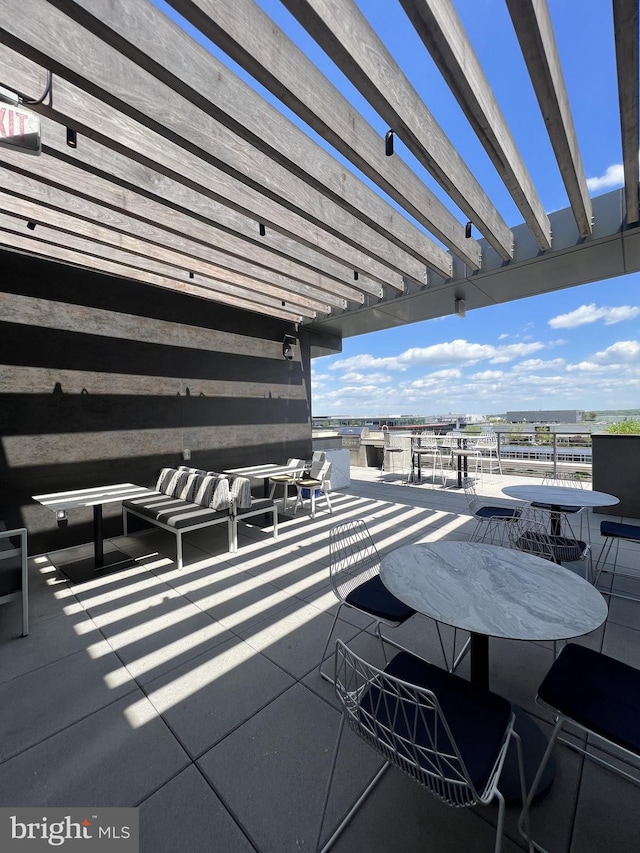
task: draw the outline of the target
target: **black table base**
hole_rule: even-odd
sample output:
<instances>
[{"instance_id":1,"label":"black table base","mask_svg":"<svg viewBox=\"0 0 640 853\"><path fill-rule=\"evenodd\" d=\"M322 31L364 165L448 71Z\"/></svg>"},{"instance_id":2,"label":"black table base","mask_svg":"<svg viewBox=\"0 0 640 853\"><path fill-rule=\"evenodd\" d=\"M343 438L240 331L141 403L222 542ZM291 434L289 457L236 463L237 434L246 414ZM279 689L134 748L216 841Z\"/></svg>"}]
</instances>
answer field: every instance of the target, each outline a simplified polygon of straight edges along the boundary
<instances>
[{"instance_id":1,"label":"black table base","mask_svg":"<svg viewBox=\"0 0 640 853\"><path fill-rule=\"evenodd\" d=\"M512 705L515 716L514 730L521 736L526 787L530 789L548 743L546 736L534 719L520 706ZM470 648L470 682L489 690L489 636L472 633ZM517 758L516 743L511 742L500 779L499 788L508 803L521 802L521 790ZM555 774L555 764L552 757L548 762L536 793L535 802L543 797L551 785Z\"/></svg>"},{"instance_id":2,"label":"black table base","mask_svg":"<svg viewBox=\"0 0 640 853\"><path fill-rule=\"evenodd\" d=\"M102 565L97 567L94 556L82 559L61 565L55 565L60 575L74 583L81 583L136 566L136 560L119 551L103 554Z\"/></svg>"}]
</instances>

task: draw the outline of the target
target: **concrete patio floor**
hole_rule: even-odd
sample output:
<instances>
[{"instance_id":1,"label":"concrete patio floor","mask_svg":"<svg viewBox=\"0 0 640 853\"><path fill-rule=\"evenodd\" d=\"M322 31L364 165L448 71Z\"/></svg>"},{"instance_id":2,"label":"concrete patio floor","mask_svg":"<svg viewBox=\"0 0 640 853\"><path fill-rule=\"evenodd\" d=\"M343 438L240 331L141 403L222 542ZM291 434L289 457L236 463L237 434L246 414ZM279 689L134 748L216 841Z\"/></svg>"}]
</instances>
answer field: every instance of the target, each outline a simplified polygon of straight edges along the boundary
<instances>
[{"instance_id":1,"label":"concrete patio floor","mask_svg":"<svg viewBox=\"0 0 640 853\"><path fill-rule=\"evenodd\" d=\"M113 539L106 545L137 557L136 567L76 586L59 577L54 565L91 553L92 545L30 558L30 635L20 638L19 603L0 608L0 806L136 806L140 808L141 852L236 853L313 850L339 717L332 689L316 671L336 604L328 582L328 531L337 521L364 518L381 553L412 541L468 538L474 528L463 493L424 485L407 485L390 475L381 482L375 469L354 469L351 487L332 495L333 515L321 507L314 521L300 511L295 518L283 518L278 541L258 527L240 526L239 552L226 553L226 532L215 527L186 537L184 572L175 570L175 538L159 530ZM555 784L532 812L533 837L552 852L633 851L640 849L640 826L633 816L640 801L638 789L565 747L558 748ZM335 851L395 851L429 853L493 850L496 807L458 810L443 805L398 771L390 770L335 846ZM491 640L491 688L527 709L548 730L550 717L534 704L536 689L552 660L552 651L541 644ZM612 598L607 623L579 641L640 667L640 603ZM345 734L326 825L329 831L380 765L375 753L349 733ZM437 663L442 662L433 621L418 615L392 634L398 641ZM381 657L367 619L345 611L336 634L374 662ZM525 849L516 828L518 811L508 809L504 853ZM505 477L479 487L480 494L497 496L504 485L532 481L522 477ZM639 552L622 544L618 565L640 566ZM600 551L599 523L605 516L590 513L594 558ZM640 582L620 579L619 584L640 593Z\"/></svg>"}]
</instances>

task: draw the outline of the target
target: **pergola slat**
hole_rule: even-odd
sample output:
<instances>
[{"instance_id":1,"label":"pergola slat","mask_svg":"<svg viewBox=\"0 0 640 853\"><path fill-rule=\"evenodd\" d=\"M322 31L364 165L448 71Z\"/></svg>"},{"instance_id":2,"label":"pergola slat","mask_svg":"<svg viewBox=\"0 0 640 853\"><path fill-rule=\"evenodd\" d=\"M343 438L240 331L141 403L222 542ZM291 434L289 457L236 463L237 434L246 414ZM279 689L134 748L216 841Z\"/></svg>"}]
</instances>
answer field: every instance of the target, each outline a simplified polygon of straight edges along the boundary
<instances>
[{"instance_id":1,"label":"pergola slat","mask_svg":"<svg viewBox=\"0 0 640 853\"><path fill-rule=\"evenodd\" d=\"M503 260L510 260L513 255L513 237L512 232L387 49L352 0L344 0L339 5L325 0L281 0L388 124L486 238Z\"/></svg>"},{"instance_id":2,"label":"pergola slat","mask_svg":"<svg viewBox=\"0 0 640 853\"><path fill-rule=\"evenodd\" d=\"M24 171L25 161L19 153L8 151L3 153L4 165L0 170L6 188L17 196L39 202L61 211L69 211L88 220L126 234L134 234L152 243L173 248L189 257L200 258L235 272L251 276L311 297L321 298L341 309L347 301L362 305L364 294L328 278L315 274L304 266L281 259L281 269L276 269L277 258L258 247L252 247L253 263L241 256L248 248L239 239L221 232L215 232L206 224L177 210L168 210L158 203L123 188L115 188L102 178L92 175L89 180L72 165L61 160L55 161L45 152L39 159L30 160L28 172ZM48 183L53 175L68 182L64 188ZM82 178L84 194L73 193L73 186ZM219 245L224 242L224 251Z\"/></svg>"},{"instance_id":3,"label":"pergola slat","mask_svg":"<svg viewBox=\"0 0 640 853\"><path fill-rule=\"evenodd\" d=\"M51 227L45 222L39 222L33 232L29 231L28 235L40 242L81 253L85 256L111 263L140 272L148 272L167 282L175 282L177 290L184 282L205 291L245 303L259 304L269 308L286 308L286 300L254 291L248 291L235 285L224 281L211 279L201 275L198 282L191 282L187 271L168 262L155 259L143 258L136 253L104 244L100 242L61 230L54 223ZM3 212L0 215L0 230L20 236L25 234L25 220ZM314 320L317 314L314 310L292 303L289 312Z\"/></svg>"},{"instance_id":4,"label":"pergola slat","mask_svg":"<svg viewBox=\"0 0 640 853\"><path fill-rule=\"evenodd\" d=\"M549 135L580 235L587 236L592 233L592 207L586 180L552 25L546 0L506 0L511 17Z\"/></svg>"},{"instance_id":5,"label":"pergola slat","mask_svg":"<svg viewBox=\"0 0 640 853\"><path fill-rule=\"evenodd\" d=\"M463 226L399 156L385 157L382 137L329 80L318 69L299 48L252 0L173 0L171 5L282 101L311 127L471 268L480 269L481 255L479 243L472 238L466 238ZM92 7L91 0L81 0L82 4Z\"/></svg>"},{"instance_id":6,"label":"pergola slat","mask_svg":"<svg viewBox=\"0 0 640 853\"><path fill-rule=\"evenodd\" d=\"M127 279L131 279L180 293L229 305L233 307L255 312L301 324L303 317L282 307L271 307L259 302L232 297L201 286L196 286L99 257L90 253L85 253L36 238L23 235L10 228L1 213L0 246L23 251L29 254L70 264L79 267Z\"/></svg>"},{"instance_id":7,"label":"pergola slat","mask_svg":"<svg viewBox=\"0 0 640 853\"><path fill-rule=\"evenodd\" d=\"M70 156L85 173L82 177L75 173L67 181L70 191L79 192L86 186L86 192L91 195L96 173L109 176L118 186L115 190L115 204L125 197L126 191L120 188L133 187L165 204L199 216L214 226L247 239L252 244L244 249L244 253L251 253L255 245L292 259L339 281L348 282L356 289L377 298L383 295L382 282L395 290L402 288L401 279L386 268L329 235L328 241L336 253L330 255L327 250L306 241L316 233L311 225L290 214L288 224L307 237L304 243L296 238L297 234L284 234L269 226L264 236L259 235L257 219L250 218L250 212L232 207L215 193L216 182L195 166L188 170L181 164L166 158L166 164L183 166L183 172L178 174L167 165L164 172L158 171L163 165L143 157L145 135L142 129L129 120L127 127L136 138L141 158L133 162L127 155L131 151L124 148L128 135L119 128L121 120L115 110L79 90L66 80L55 78L55 109L44 105L38 108L42 116L44 150L67 161ZM89 122L94 108L96 124L100 113L105 114L104 132L115 128L123 144L117 150L84 135L73 155L66 144L64 125L69 111L73 111L78 103L83 104L87 101L83 116ZM0 53L0 79L11 80L19 91L32 95L43 88L33 72L38 66L9 48L5 48ZM358 281L354 281L353 266L347 266L347 259L361 261L362 265L355 267L360 274ZM51 179L61 182L65 167L55 166Z\"/></svg>"},{"instance_id":8,"label":"pergola slat","mask_svg":"<svg viewBox=\"0 0 640 853\"><path fill-rule=\"evenodd\" d=\"M155 7L146 0L77 0L65 4L65 12L79 20L81 24L184 98L223 125L217 140L212 138L212 145L233 168L249 174L248 170L260 169L263 183L282 185L281 166L441 275L451 277L451 258L447 253L352 172L340 165L331 154L308 136ZM239 136L250 145L228 145L226 140L235 140ZM294 182L290 200L297 196ZM252 149L257 149L264 157L257 157Z\"/></svg>"},{"instance_id":9,"label":"pergola slat","mask_svg":"<svg viewBox=\"0 0 640 853\"><path fill-rule=\"evenodd\" d=\"M549 220L530 176L482 68L453 5L443 3L439 0L399 0L405 11L464 112L542 250L551 248L551 236Z\"/></svg>"},{"instance_id":10,"label":"pergola slat","mask_svg":"<svg viewBox=\"0 0 640 853\"><path fill-rule=\"evenodd\" d=\"M625 199L627 224L637 223L640 219L638 189L640 177L638 150L640 141L639 136L639 25L638 0L613 0L613 11L616 53L618 92L620 112L623 162L625 185Z\"/></svg>"},{"instance_id":11,"label":"pergola slat","mask_svg":"<svg viewBox=\"0 0 640 853\"><path fill-rule=\"evenodd\" d=\"M248 295L262 294L288 303L303 314L329 314L332 307L326 302L279 287L273 286L261 280L227 270L192 256L188 256L158 243L151 244L144 240L89 221L83 218L48 207L31 200L0 192L0 209L25 220L31 220L70 235L97 242L138 256L146 261L145 266L151 269L156 260L184 270L184 277L198 276L198 283L207 286L216 286L211 282L202 282L202 277L238 288L238 295L243 296L242 291L248 291Z\"/></svg>"},{"instance_id":12,"label":"pergola slat","mask_svg":"<svg viewBox=\"0 0 640 853\"><path fill-rule=\"evenodd\" d=\"M100 132L95 102L99 97L102 106L110 105L118 116L118 128L111 127L121 143L135 149L134 137L137 133L139 152L183 171L190 162L193 178L205 183L205 175L214 183L217 196L249 207L258 220L275 216L284 222L297 215L300 220L300 238L312 229L321 245L333 238L405 277L422 284L425 277L425 264L408 253L263 154L243 143L219 123L69 18L44 0L5 0L3 40L15 47L17 39L28 45L27 56L50 65L56 74L75 81L87 93L69 116L73 120L84 111L87 131ZM90 90L95 93L90 117L86 115ZM139 125L137 131L132 127L132 121Z\"/></svg>"}]
</instances>

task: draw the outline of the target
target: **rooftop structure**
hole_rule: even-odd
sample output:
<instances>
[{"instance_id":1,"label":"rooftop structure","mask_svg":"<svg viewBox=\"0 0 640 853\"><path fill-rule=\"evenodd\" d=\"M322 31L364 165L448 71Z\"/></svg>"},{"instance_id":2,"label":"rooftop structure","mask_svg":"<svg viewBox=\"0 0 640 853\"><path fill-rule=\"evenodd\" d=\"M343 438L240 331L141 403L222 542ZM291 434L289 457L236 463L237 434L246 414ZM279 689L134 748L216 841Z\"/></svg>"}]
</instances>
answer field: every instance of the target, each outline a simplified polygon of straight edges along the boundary
<instances>
[{"instance_id":1,"label":"rooftop structure","mask_svg":"<svg viewBox=\"0 0 640 853\"><path fill-rule=\"evenodd\" d=\"M53 3L42 0L4 0L0 25L0 82L22 99L8 111L29 108L40 116L43 148L40 157L29 157L14 147L3 155L0 246L256 312L309 328L314 353L339 349L342 337L453 313L638 270L638 7L634 0L613 0L611 29L597 33L617 70L625 189L590 199L553 27L546 3L507 2L514 32L537 102L527 122L549 136L569 206L549 216L490 84L453 4L402 0L396 14L409 17L414 41L431 57L500 176L521 219L509 223L402 71L400 63L353 0L334 6L315 0L286 0L285 6L355 87L390 131L386 140L253 0L174 1L171 5L203 39L209 39L275 96L275 104L261 96L163 11L147 1ZM396 135L449 198L446 206L392 147ZM327 148L318 144L280 110L281 101L325 139ZM331 150L352 162L356 172L346 170ZM377 191L389 194L398 210Z\"/></svg>"}]
</instances>

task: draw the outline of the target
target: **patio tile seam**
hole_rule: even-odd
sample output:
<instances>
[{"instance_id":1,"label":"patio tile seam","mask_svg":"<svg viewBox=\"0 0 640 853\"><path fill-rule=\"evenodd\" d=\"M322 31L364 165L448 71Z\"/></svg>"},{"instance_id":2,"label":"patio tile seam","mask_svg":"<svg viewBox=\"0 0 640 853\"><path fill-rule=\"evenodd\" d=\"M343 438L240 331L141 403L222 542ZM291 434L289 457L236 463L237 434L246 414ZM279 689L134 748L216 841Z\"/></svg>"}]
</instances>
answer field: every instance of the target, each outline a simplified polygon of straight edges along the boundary
<instances>
[{"instance_id":1,"label":"patio tile seam","mask_svg":"<svg viewBox=\"0 0 640 853\"><path fill-rule=\"evenodd\" d=\"M242 822L226 802L220 791L218 791L216 787L208 778L195 759L190 759L187 765L179 770L152 791L134 804L134 808L140 808L148 800L160 791L183 773L188 767L192 767L199 775L217 798L242 835L256 852L260 853L259 849L253 841L244 826Z\"/></svg>"},{"instance_id":2,"label":"patio tile seam","mask_svg":"<svg viewBox=\"0 0 640 853\"><path fill-rule=\"evenodd\" d=\"M102 713L106 709L120 702L135 692L136 686L140 687L134 684L130 690L117 696L113 700L106 702L99 707L79 717L66 725L62 726L24 748L15 752L7 757L0 759L0 767L19 756L27 753L66 731L98 714Z\"/></svg>"}]
</instances>

